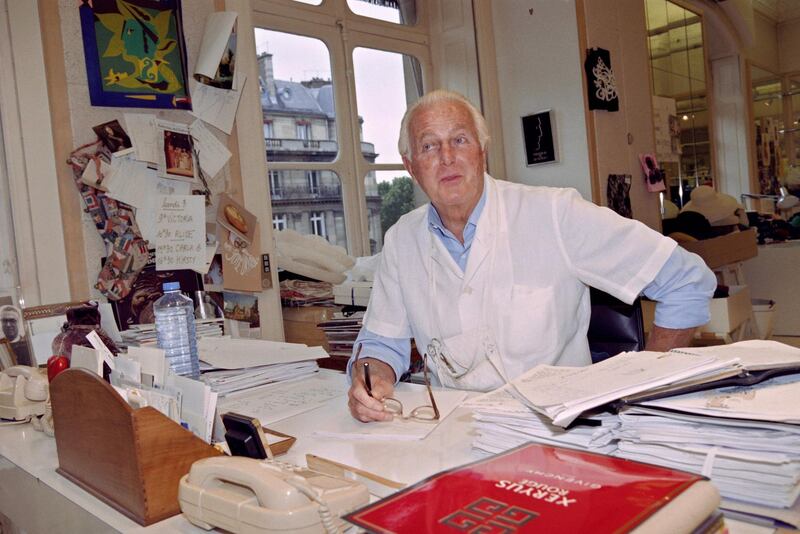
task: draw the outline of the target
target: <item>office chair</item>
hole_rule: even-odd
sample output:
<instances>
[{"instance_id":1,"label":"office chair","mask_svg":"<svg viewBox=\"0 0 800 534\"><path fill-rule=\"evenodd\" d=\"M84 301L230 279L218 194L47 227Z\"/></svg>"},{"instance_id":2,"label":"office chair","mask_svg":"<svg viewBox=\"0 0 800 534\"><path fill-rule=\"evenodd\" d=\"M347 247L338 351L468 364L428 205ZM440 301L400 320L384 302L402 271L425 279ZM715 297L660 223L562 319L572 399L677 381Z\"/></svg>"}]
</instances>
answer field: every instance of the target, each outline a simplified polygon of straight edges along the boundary
<instances>
[{"instance_id":1,"label":"office chair","mask_svg":"<svg viewBox=\"0 0 800 534\"><path fill-rule=\"evenodd\" d=\"M644 350L645 344L645 338L640 297L633 304L629 305L604 292L590 287L591 314L589 327L587 335L593 364L623 352Z\"/></svg>"}]
</instances>

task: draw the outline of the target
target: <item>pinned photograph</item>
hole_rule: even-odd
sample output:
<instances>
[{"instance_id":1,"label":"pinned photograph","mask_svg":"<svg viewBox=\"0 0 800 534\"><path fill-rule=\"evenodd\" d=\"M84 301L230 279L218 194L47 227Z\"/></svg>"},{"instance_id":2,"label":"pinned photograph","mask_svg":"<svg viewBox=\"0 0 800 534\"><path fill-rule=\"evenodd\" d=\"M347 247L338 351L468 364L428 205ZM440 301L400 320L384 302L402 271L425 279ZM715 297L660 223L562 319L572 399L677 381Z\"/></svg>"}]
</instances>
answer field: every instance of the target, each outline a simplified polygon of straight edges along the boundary
<instances>
[{"instance_id":1,"label":"pinned photograph","mask_svg":"<svg viewBox=\"0 0 800 534\"><path fill-rule=\"evenodd\" d=\"M252 243L252 238L256 223L256 217L228 195L223 193L219 198L219 203L217 215L217 222L236 236L248 244Z\"/></svg>"},{"instance_id":2,"label":"pinned photograph","mask_svg":"<svg viewBox=\"0 0 800 534\"><path fill-rule=\"evenodd\" d=\"M158 164L160 177L192 182L197 182L197 167L194 155L193 142L187 126L182 124L159 121L158 126L158 135L157 139L159 148L158 153L159 160Z\"/></svg>"},{"instance_id":3,"label":"pinned photograph","mask_svg":"<svg viewBox=\"0 0 800 534\"><path fill-rule=\"evenodd\" d=\"M642 168L645 176L647 189L650 192L658 192L663 191L666 189L664 181L665 173L658 165L658 163L654 154L640 154L639 157Z\"/></svg>"},{"instance_id":4,"label":"pinned photograph","mask_svg":"<svg viewBox=\"0 0 800 534\"><path fill-rule=\"evenodd\" d=\"M226 291L224 293L224 318L248 323L251 328L258 328L260 325L260 321L257 296L253 294L245 294Z\"/></svg>"},{"instance_id":5,"label":"pinned photograph","mask_svg":"<svg viewBox=\"0 0 800 534\"><path fill-rule=\"evenodd\" d=\"M236 12L214 12L207 19L200 52L195 70L194 77L198 82L210 86L223 89L236 89L234 82L237 37L235 28Z\"/></svg>"},{"instance_id":6,"label":"pinned photograph","mask_svg":"<svg viewBox=\"0 0 800 534\"><path fill-rule=\"evenodd\" d=\"M81 182L104 192L108 192L107 183L107 178L112 174L112 166L102 159L97 158L88 162L81 177Z\"/></svg>"},{"instance_id":7,"label":"pinned photograph","mask_svg":"<svg viewBox=\"0 0 800 534\"><path fill-rule=\"evenodd\" d=\"M222 291L223 287L222 254L215 254L208 271L203 277L203 283L205 291Z\"/></svg>"},{"instance_id":8,"label":"pinned photograph","mask_svg":"<svg viewBox=\"0 0 800 534\"><path fill-rule=\"evenodd\" d=\"M117 156L127 154L133 151L133 146L130 138L120 124L117 119L98 125L92 128L98 137L111 154Z\"/></svg>"}]
</instances>

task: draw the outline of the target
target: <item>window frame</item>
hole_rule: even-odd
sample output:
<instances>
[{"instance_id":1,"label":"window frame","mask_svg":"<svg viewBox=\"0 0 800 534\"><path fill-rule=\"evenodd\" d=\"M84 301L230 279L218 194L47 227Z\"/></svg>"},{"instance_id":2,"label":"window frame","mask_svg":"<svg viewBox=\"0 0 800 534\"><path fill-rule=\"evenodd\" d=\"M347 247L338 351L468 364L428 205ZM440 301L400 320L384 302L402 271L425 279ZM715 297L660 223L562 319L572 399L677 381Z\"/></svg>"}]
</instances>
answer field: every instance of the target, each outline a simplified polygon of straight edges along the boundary
<instances>
[{"instance_id":1,"label":"window frame","mask_svg":"<svg viewBox=\"0 0 800 534\"><path fill-rule=\"evenodd\" d=\"M284 212L283 214L273 214L273 219L272 221L273 225L273 229L279 231L284 230L288 228L288 217Z\"/></svg>"},{"instance_id":2,"label":"window frame","mask_svg":"<svg viewBox=\"0 0 800 534\"><path fill-rule=\"evenodd\" d=\"M313 234L327 239L327 231L325 219L325 211L313 211L309 213L309 220L311 227L311 233ZM318 234L317 229L320 229Z\"/></svg>"},{"instance_id":3,"label":"window frame","mask_svg":"<svg viewBox=\"0 0 800 534\"><path fill-rule=\"evenodd\" d=\"M253 27L319 39L326 45L330 55L336 117L335 129L339 152L332 162L267 162L268 170L314 170L335 172L341 182L342 200L349 253L356 256L371 255L369 240L369 221L367 212L365 179L369 171L406 171L401 163L369 163L361 154L360 130L354 77L344 74L353 72L353 49L360 47L371 48L414 56L421 66L423 87L429 87L432 79L432 69L428 23L428 4L423 0L419 0L417 7L417 23L413 26L402 25L353 14L344 0L325 0L318 6L305 4L291 0L253 0Z\"/></svg>"}]
</instances>

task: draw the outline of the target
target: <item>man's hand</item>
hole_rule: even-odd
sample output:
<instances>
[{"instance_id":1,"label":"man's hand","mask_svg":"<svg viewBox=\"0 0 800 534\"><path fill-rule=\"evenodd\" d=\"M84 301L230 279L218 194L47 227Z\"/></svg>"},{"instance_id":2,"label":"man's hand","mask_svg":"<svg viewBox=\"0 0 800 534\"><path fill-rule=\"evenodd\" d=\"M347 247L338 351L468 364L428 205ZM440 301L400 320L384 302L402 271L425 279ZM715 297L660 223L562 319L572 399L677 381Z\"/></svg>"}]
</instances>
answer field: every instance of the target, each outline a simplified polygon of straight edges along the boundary
<instances>
[{"instance_id":1,"label":"man's hand","mask_svg":"<svg viewBox=\"0 0 800 534\"><path fill-rule=\"evenodd\" d=\"M383 405L383 399L392 396L396 379L392 367L382 361L371 358L359 358L356 364L352 369L352 383L348 395L348 406L353 417L361 422L380 421L389 421L393 418L392 414L386 411ZM371 388L371 397L367 390L364 379L364 363L369 363Z\"/></svg>"},{"instance_id":2,"label":"man's hand","mask_svg":"<svg viewBox=\"0 0 800 534\"><path fill-rule=\"evenodd\" d=\"M652 330L647 340L645 350L657 352L666 352L674 348L689 347L693 338L696 328L678 329L668 329L654 325Z\"/></svg>"}]
</instances>

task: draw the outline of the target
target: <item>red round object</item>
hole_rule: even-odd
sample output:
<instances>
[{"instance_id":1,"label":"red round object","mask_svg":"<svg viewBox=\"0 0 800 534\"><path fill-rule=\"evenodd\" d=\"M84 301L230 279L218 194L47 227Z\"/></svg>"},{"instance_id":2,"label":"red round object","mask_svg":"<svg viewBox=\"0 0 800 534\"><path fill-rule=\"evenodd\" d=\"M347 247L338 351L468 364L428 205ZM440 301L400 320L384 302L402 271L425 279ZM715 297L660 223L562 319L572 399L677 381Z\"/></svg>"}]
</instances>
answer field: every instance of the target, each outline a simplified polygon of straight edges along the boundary
<instances>
[{"instance_id":1,"label":"red round object","mask_svg":"<svg viewBox=\"0 0 800 534\"><path fill-rule=\"evenodd\" d=\"M48 381L50 382L61 372L70 367L70 360L66 357L62 355L54 355L49 358L47 362L47 369Z\"/></svg>"}]
</instances>

